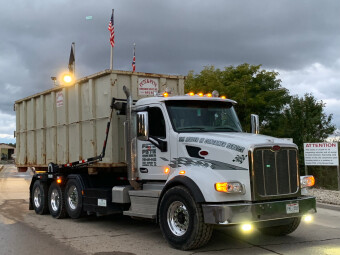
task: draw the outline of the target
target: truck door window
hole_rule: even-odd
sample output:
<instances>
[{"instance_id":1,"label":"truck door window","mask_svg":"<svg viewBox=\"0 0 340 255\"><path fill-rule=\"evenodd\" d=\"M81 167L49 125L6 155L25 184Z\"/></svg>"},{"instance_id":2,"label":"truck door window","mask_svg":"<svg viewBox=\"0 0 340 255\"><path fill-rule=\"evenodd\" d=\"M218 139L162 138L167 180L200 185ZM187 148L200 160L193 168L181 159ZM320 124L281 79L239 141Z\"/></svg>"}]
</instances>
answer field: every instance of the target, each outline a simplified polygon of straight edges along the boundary
<instances>
[{"instance_id":1,"label":"truck door window","mask_svg":"<svg viewBox=\"0 0 340 255\"><path fill-rule=\"evenodd\" d=\"M157 107L152 107L148 109L149 121L149 135L152 136L160 138L166 138L166 129L165 120L161 109Z\"/></svg>"}]
</instances>

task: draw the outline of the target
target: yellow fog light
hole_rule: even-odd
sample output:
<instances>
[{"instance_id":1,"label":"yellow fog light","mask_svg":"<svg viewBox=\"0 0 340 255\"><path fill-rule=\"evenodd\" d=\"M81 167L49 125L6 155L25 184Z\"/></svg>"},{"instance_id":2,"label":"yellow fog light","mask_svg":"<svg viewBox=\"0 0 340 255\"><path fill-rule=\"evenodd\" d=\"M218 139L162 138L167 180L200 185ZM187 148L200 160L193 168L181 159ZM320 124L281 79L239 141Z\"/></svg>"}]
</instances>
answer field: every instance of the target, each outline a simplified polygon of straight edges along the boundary
<instances>
[{"instance_id":1,"label":"yellow fog light","mask_svg":"<svg viewBox=\"0 0 340 255\"><path fill-rule=\"evenodd\" d=\"M309 223L313 221L313 216L308 214L309 215L304 215L302 218L303 221L307 223Z\"/></svg>"},{"instance_id":2,"label":"yellow fog light","mask_svg":"<svg viewBox=\"0 0 340 255\"><path fill-rule=\"evenodd\" d=\"M248 224L243 224L241 225L241 229L242 231L247 233L251 231L252 231L253 228L251 224L247 223Z\"/></svg>"}]
</instances>

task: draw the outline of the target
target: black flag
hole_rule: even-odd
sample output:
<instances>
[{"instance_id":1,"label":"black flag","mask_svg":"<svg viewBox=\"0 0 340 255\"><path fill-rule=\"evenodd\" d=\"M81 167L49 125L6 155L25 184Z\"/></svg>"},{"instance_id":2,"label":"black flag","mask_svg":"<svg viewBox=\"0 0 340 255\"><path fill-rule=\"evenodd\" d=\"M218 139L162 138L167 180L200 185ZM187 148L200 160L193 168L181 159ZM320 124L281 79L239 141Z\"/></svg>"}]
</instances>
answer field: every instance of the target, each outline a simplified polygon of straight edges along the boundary
<instances>
[{"instance_id":1,"label":"black flag","mask_svg":"<svg viewBox=\"0 0 340 255\"><path fill-rule=\"evenodd\" d=\"M74 68L75 60L73 48L73 43L72 43L70 55L69 60L69 66L68 64L69 71L70 73L74 73Z\"/></svg>"}]
</instances>

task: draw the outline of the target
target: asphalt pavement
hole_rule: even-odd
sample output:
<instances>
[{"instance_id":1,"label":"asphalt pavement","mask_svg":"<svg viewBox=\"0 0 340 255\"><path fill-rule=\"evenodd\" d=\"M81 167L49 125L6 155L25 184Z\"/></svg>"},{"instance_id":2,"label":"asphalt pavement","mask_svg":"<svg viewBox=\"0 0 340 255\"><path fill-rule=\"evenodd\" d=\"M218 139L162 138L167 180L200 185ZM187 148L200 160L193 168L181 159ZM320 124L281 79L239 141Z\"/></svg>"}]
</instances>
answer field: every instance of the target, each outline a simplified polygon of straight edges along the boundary
<instances>
[{"instance_id":1,"label":"asphalt pavement","mask_svg":"<svg viewBox=\"0 0 340 255\"><path fill-rule=\"evenodd\" d=\"M116 255L173 254L298 254L340 254L340 211L328 208L319 208L312 224L301 223L300 227L291 235L283 237L272 237L263 235L256 231L246 235L241 233L238 228L215 228L211 241L203 248L192 251L181 251L171 248L165 241L157 224L148 221L132 219L121 215L115 215L102 217L88 216L76 220L67 218L60 220L55 219L48 215L37 215L32 211L28 211L28 191L31 175L30 173L17 173L15 166L7 165L0 173L0 254L18 254L22 255L29 254L66 254Z\"/></svg>"}]
</instances>

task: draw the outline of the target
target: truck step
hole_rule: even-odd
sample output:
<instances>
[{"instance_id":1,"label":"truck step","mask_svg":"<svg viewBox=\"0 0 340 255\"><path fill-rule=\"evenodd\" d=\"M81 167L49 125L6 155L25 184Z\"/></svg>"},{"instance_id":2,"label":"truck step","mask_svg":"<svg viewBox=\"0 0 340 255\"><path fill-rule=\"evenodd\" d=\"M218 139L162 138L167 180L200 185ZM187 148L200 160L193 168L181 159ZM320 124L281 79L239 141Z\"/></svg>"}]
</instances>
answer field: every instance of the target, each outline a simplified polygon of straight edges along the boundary
<instances>
[{"instance_id":1,"label":"truck step","mask_svg":"<svg viewBox=\"0 0 340 255\"><path fill-rule=\"evenodd\" d=\"M131 203L130 210L128 211L124 211L123 214L125 215L144 218L152 219L156 219L157 211L157 206L159 197L161 193L161 190L130 190L129 192Z\"/></svg>"}]
</instances>

